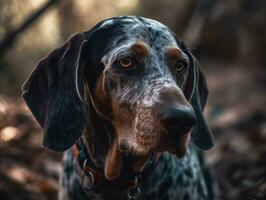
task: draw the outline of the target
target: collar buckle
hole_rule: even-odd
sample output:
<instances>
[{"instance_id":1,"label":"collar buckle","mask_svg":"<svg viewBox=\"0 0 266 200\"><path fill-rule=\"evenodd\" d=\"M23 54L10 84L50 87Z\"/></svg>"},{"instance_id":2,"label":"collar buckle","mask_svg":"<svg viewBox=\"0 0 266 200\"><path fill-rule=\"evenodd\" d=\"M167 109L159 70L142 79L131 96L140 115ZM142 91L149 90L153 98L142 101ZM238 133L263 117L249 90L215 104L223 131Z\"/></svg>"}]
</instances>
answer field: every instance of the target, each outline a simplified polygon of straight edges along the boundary
<instances>
[{"instance_id":1,"label":"collar buckle","mask_svg":"<svg viewBox=\"0 0 266 200\"><path fill-rule=\"evenodd\" d=\"M142 192L140 186L138 184L138 178L136 175L135 178L134 185L129 187L127 190L127 192L128 200L136 200L140 199Z\"/></svg>"}]
</instances>

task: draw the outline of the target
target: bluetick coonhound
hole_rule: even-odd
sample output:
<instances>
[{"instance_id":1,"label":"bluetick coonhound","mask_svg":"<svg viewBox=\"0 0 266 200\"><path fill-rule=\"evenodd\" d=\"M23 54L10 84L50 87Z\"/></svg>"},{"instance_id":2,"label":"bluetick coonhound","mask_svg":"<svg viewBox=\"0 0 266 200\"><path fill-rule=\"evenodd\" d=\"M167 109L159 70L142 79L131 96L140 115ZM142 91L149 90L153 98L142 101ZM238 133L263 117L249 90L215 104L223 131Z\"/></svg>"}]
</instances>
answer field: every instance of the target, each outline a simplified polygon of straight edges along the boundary
<instances>
[{"instance_id":1,"label":"bluetick coonhound","mask_svg":"<svg viewBox=\"0 0 266 200\"><path fill-rule=\"evenodd\" d=\"M121 16L102 21L88 31L73 35L68 41L41 60L26 82L23 87L23 97L35 117L43 129L43 146L56 151L64 151L62 173L60 177L59 199L63 200L108 199L156 199L203 200L216 198L216 185L199 149L206 150L213 146L213 140L210 131L202 114L208 92L203 74L193 56L182 41L177 38L169 28L155 20L136 16Z\"/></svg>"}]
</instances>

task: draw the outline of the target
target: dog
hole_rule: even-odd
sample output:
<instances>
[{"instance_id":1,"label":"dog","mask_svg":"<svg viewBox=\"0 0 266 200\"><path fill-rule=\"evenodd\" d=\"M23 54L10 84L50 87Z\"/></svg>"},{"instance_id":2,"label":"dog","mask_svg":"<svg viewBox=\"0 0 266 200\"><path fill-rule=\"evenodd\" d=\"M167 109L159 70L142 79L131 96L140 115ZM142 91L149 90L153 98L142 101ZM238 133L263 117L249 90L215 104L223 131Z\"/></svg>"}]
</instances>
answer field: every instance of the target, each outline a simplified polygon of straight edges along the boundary
<instances>
[{"instance_id":1,"label":"dog","mask_svg":"<svg viewBox=\"0 0 266 200\"><path fill-rule=\"evenodd\" d=\"M211 171L206 165L201 150L208 150L214 145L213 138L202 113L205 105L208 93L205 79L198 63L186 46L169 28L155 20L137 16L119 16L102 21L87 32L78 33L69 38L65 43L41 60L22 87L22 96L44 132L42 145L49 149L60 152L64 151L63 160L63 167L60 179L59 200L109 199L157 199L204 200L217 198L217 187Z\"/></svg>"}]
</instances>

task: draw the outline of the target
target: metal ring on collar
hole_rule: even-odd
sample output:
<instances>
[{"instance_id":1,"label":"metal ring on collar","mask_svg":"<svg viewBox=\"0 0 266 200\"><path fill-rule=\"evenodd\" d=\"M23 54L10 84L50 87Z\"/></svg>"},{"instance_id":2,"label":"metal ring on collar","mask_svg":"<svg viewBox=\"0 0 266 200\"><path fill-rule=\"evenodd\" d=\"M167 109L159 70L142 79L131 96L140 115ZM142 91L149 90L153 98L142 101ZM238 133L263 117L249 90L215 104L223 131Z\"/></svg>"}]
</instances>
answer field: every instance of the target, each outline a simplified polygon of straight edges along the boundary
<instances>
[{"instance_id":1,"label":"metal ring on collar","mask_svg":"<svg viewBox=\"0 0 266 200\"><path fill-rule=\"evenodd\" d=\"M87 164L88 160L86 158L83 163L83 169L85 173L84 177L83 178L83 183L85 183L85 186L84 187L86 191L88 191L92 189L94 185L94 181L95 181L93 173L90 171L88 171L84 170ZM89 178L89 182L88 180Z\"/></svg>"},{"instance_id":2,"label":"metal ring on collar","mask_svg":"<svg viewBox=\"0 0 266 200\"><path fill-rule=\"evenodd\" d=\"M127 191L127 195L129 200L138 200L140 198L141 194L141 190L139 186L131 186L133 187L129 187Z\"/></svg>"},{"instance_id":3,"label":"metal ring on collar","mask_svg":"<svg viewBox=\"0 0 266 200\"><path fill-rule=\"evenodd\" d=\"M85 186L85 190L88 191L92 189L94 185L94 177L92 173L93 172L88 171L90 172L86 172L85 176L89 179L90 179L90 183L88 180Z\"/></svg>"}]
</instances>

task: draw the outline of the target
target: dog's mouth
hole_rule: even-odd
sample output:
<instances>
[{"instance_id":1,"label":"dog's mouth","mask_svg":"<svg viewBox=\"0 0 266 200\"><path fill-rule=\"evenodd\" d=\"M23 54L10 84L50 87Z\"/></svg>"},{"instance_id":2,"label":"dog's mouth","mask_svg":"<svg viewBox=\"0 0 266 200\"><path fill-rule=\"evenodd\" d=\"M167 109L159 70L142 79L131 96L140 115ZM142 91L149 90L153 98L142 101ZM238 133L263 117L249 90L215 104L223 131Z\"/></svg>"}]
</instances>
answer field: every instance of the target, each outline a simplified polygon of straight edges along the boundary
<instances>
[{"instance_id":1,"label":"dog's mouth","mask_svg":"<svg viewBox=\"0 0 266 200\"><path fill-rule=\"evenodd\" d=\"M185 156L190 138L191 133L190 132L190 128L189 130L184 133L183 131L182 134L181 134L163 133L156 138L155 142L139 143L135 142L137 143L133 146L127 145L128 143L124 141L119 144L118 146L119 150L123 155L127 156L131 156L146 157L151 154L154 153L161 153L166 151L179 157L181 157ZM175 130L175 132L179 132L177 131Z\"/></svg>"},{"instance_id":2,"label":"dog's mouth","mask_svg":"<svg viewBox=\"0 0 266 200\"><path fill-rule=\"evenodd\" d=\"M138 145L139 149L129 149L119 145L118 139L116 138L114 143L108 153L105 162L105 175L107 179L112 180L118 177L121 171L124 160L123 157L132 157L135 159L132 163L131 169L135 172L142 172L146 165L152 153L161 153L166 151L179 157L185 156L187 149L188 144L190 137L190 132L182 134L176 137L171 137L163 136L164 139L159 138L155 141L160 141L156 145L142 144Z\"/></svg>"},{"instance_id":3,"label":"dog's mouth","mask_svg":"<svg viewBox=\"0 0 266 200\"><path fill-rule=\"evenodd\" d=\"M166 147L166 151L170 152L170 153L174 154L179 157L181 157L185 156L190 138L190 132L186 132L188 133L183 134L176 138L169 141Z\"/></svg>"},{"instance_id":4,"label":"dog's mouth","mask_svg":"<svg viewBox=\"0 0 266 200\"><path fill-rule=\"evenodd\" d=\"M190 132L186 132L188 133L183 134L178 137L172 138L167 140L161 144L157 147L153 148L153 150L152 150L146 154L142 155L132 155L132 154L128 152L124 152L124 155L131 156L135 157L135 160L133 164L133 171L136 172L142 172L151 157L152 154L154 153L158 155L159 154L166 151L180 158L186 155L188 144L188 143L190 139Z\"/></svg>"},{"instance_id":5,"label":"dog's mouth","mask_svg":"<svg viewBox=\"0 0 266 200\"><path fill-rule=\"evenodd\" d=\"M142 124L138 128L134 128L125 126L116 126L116 137L113 144L110 149L105 159L105 175L108 180L113 180L119 176L125 161L124 158L127 157L134 157L132 164L131 169L136 172L140 172L144 169L148 159L151 154L161 153L166 151L179 157L182 157L186 155L189 140L190 138L190 128L178 126L177 127L173 126L167 130L159 123L155 124L155 120L148 123Z\"/></svg>"},{"instance_id":6,"label":"dog's mouth","mask_svg":"<svg viewBox=\"0 0 266 200\"><path fill-rule=\"evenodd\" d=\"M185 156L190 138L190 132L186 132L178 135L172 136L172 133L164 137L166 138L161 139L159 144L158 144L157 148L154 149L154 152L162 152L166 151L179 157L181 157Z\"/></svg>"}]
</instances>

